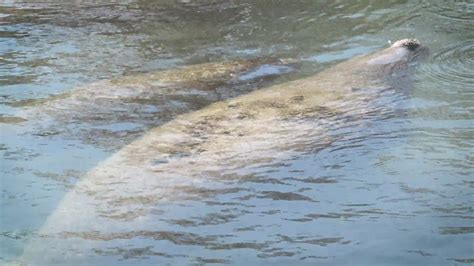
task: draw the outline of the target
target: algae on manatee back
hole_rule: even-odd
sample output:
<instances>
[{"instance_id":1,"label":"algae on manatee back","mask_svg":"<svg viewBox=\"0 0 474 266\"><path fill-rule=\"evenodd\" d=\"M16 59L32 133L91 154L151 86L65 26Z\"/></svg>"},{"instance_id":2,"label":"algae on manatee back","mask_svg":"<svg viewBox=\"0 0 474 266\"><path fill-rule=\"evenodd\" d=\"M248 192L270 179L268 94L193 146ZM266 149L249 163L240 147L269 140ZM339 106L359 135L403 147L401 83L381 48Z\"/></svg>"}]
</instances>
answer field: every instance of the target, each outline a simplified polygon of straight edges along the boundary
<instances>
[{"instance_id":1,"label":"algae on manatee back","mask_svg":"<svg viewBox=\"0 0 474 266\"><path fill-rule=\"evenodd\" d=\"M10 116L0 115L0 123L11 124L19 123L27 121L27 119L20 117L14 116Z\"/></svg>"},{"instance_id":2,"label":"algae on manatee back","mask_svg":"<svg viewBox=\"0 0 474 266\"><path fill-rule=\"evenodd\" d=\"M179 114L199 109L214 102L236 96L253 90L263 85L280 74L294 70L288 63L274 58L258 58L254 59L233 60L184 66L172 69L114 78L84 85L67 92L44 99L30 99L12 103L11 106L24 108L17 116L28 120L35 135L41 134L41 131L61 131L70 138L76 138L89 143L109 148L118 148L125 143L130 142L147 129L161 124L172 119ZM240 75L245 75L265 64L274 66L278 72L257 76L253 79L239 79ZM117 125L126 123L137 125L130 129L119 130Z\"/></svg>"},{"instance_id":3,"label":"algae on manatee back","mask_svg":"<svg viewBox=\"0 0 474 266\"><path fill-rule=\"evenodd\" d=\"M258 174L254 169L285 167L284 161L328 148L339 137L329 133L347 128L360 126L364 119L383 114L386 109L380 108L374 102L386 89L397 90L404 79L409 77L402 72L410 71L410 63L423 48L417 41L403 40L384 50L368 55L354 58L307 78L273 86L231 99L214 103L198 111L180 115L173 120L148 132L141 138L126 146L89 172L63 200L41 229L42 235L55 237L51 239L39 238L25 250L23 261L47 262L82 263L86 256L89 263L101 258L95 251L111 249L119 245L124 246L133 238L147 239L146 245L151 245L160 240L182 241L183 234L171 235L168 231L165 238L156 228L163 224L163 217L176 210L168 207L170 203L185 204L189 200L203 202L216 193L226 193L226 185L231 183L237 186L236 190L245 190L250 188L238 185L248 179L258 184ZM197 241L184 242L213 249L219 247L219 235L205 239L193 234L187 237ZM309 198L290 193L276 192L263 192L260 197L276 199L284 198L309 202ZM407 49L406 42L416 43L416 49ZM267 243L268 248L276 248L275 242ZM338 241L338 237L330 240Z\"/></svg>"}]
</instances>

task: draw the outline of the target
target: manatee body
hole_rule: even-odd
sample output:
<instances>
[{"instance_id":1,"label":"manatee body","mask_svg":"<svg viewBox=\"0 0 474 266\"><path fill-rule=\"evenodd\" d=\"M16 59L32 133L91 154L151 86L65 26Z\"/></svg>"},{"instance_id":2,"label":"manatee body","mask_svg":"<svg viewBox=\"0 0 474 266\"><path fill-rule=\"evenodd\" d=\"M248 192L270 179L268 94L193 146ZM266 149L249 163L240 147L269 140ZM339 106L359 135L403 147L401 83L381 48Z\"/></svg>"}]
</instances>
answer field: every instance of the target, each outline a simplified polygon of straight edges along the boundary
<instances>
[{"instance_id":1,"label":"manatee body","mask_svg":"<svg viewBox=\"0 0 474 266\"><path fill-rule=\"evenodd\" d=\"M204 191L221 187L227 182L243 179L252 171L253 167L265 165L275 167L283 160L328 147L334 140L334 136L329 135L330 129L352 121L356 121L373 112L372 102L383 90L396 89L403 79L410 64L424 49L417 40L401 40L384 50L351 59L311 77L265 88L242 96L212 104L198 111L182 115L160 127L151 130L141 138L126 146L88 173L62 201L40 231L41 236L26 249L23 258L26 262L79 264L85 261L100 261L100 255L94 254L93 250L105 250L109 247L123 245L131 239L169 240L174 243L179 236L171 236L160 231L159 219L163 213L156 211L159 206L172 202L201 199L209 196Z\"/></svg>"},{"instance_id":2,"label":"manatee body","mask_svg":"<svg viewBox=\"0 0 474 266\"><path fill-rule=\"evenodd\" d=\"M185 66L179 68L129 76L100 81L78 87L68 92L44 99L18 101L11 105L25 109L16 117L0 117L0 123L25 122L31 124L32 132L37 135L73 135L72 137L108 146L112 145L121 146L119 139L126 136L128 141L136 137L136 133L140 133L150 127L158 126L180 114L201 108L211 103L239 95L257 88L276 74L293 70L287 62L273 58L257 58L245 60L231 60L214 63L207 63ZM260 68L265 66L275 73L265 73L254 78L244 79L245 75ZM121 124L125 129L121 130Z\"/></svg>"}]
</instances>

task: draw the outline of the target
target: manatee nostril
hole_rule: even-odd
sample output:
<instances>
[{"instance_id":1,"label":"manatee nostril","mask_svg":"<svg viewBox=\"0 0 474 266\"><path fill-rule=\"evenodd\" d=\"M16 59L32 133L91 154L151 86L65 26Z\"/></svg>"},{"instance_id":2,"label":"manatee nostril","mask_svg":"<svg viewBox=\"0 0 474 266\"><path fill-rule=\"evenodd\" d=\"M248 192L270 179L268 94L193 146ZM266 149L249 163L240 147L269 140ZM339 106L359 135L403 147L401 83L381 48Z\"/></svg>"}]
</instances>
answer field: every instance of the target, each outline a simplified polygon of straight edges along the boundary
<instances>
[{"instance_id":1,"label":"manatee nostril","mask_svg":"<svg viewBox=\"0 0 474 266\"><path fill-rule=\"evenodd\" d=\"M396 42L391 46L394 47L404 47L411 51L413 51L417 49L417 48L421 46L420 42L416 39L404 39Z\"/></svg>"},{"instance_id":2,"label":"manatee nostril","mask_svg":"<svg viewBox=\"0 0 474 266\"><path fill-rule=\"evenodd\" d=\"M413 51L419 47L420 45L419 41L414 39L410 39L412 40L408 40L402 44L402 47L405 47L411 51Z\"/></svg>"}]
</instances>

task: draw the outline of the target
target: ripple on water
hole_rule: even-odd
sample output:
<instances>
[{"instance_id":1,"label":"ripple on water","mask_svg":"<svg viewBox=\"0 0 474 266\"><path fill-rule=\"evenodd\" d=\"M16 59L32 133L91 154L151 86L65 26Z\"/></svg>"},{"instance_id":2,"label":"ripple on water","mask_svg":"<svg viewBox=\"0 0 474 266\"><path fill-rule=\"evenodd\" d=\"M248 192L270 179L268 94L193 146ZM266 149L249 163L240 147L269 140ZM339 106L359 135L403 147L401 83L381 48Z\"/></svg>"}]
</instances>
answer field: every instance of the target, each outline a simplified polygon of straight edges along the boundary
<instances>
[{"instance_id":1,"label":"ripple on water","mask_svg":"<svg viewBox=\"0 0 474 266\"><path fill-rule=\"evenodd\" d=\"M445 18L456 20L466 21L470 22L474 21L474 2L470 1L460 1L456 0L438 1L424 0L423 3L426 10L438 16Z\"/></svg>"},{"instance_id":2,"label":"ripple on water","mask_svg":"<svg viewBox=\"0 0 474 266\"><path fill-rule=\"evenodd\" d=\"M454 84L459 85L463 87L467 84L474 84L474 73L472 70L474 67L474 39L470 39L465 41L456 43L445 47L433 54L432 61L430 64L423 64L420 71L426 74L433 80L433 83L442 84L450 88Z\"/></svg>"}]
</instances>

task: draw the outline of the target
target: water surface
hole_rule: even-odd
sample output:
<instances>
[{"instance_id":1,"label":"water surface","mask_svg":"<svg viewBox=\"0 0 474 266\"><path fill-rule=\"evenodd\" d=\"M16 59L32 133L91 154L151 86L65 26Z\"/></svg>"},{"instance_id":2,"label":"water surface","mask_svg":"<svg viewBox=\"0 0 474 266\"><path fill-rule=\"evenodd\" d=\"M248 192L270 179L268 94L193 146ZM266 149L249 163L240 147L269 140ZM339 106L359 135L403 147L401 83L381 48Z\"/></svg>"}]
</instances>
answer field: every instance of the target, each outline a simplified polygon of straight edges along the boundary
<instances>
[{"instance_id":1,"label":"water surface","mask_svg":"<svg viewBox=\"0 0 474 266\"><path fill-rule=\"evenodd\" d=\"M218 182L207 188L192 184L183 184L184 199L156 206L158 221L147 231L133 231L112 235L95 234L79 236L86 241L105 241L108 249L94 249L88 263L118 265L161 263L180 264L309 264L463 265L474 262L474 171L473 166L474 120L474 53L474 5L468 1L284 1L119 1L92 1L3 1L0 5L0 113L5 123L1 123L1 169L0 263L17 259L64 196L84 174L121 147L155 125L116 121L105 126L91 123L57 124L47 130L34 123L13 119L29 107L15 103L46 98L95 81L200 63L256 57L296 58L301 62L299 70L263 84L254 79L235 94L244 93L260 86L283 82L312 74L351 57L386 47L390 41L408 37L420 39L431 51L431 57L418 67L413 85L401 91L388 91L377 102L385 111L327 133L337 140L328 147L303 154L277 165L265 165L239 172L240 179L230 178L228 182ZM245 74L243 79L275 74L275 68L262 67ZM196 98L196 107L218 99Z\"/></svg>"}]
</instances>

